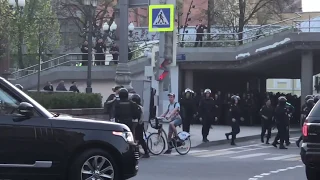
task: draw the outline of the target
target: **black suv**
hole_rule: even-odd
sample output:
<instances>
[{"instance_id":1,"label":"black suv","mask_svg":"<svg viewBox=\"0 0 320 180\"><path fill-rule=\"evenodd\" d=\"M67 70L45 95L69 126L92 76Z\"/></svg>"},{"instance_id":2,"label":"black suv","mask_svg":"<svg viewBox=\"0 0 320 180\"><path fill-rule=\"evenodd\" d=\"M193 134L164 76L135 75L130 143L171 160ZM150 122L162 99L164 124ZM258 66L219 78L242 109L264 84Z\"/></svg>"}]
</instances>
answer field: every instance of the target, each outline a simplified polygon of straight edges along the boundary
<instances>
[{"instance_id":1,"label":"black suv","mask_svg":"<svg viewBox=\"0 0 320 180\"><path fill-rule=\"evenodd\" d=\"M4 79L0 77L0 179L21 180L49 179L60 180L69 180L102 179L119 180L131 178L137 174L138 168L139 151L133 140L133 136L128 127L122 124L61 116L51 113L23 92Z\"/></svg>"},{"instance_id":2,"label":"black suv","mask_svg":"<svg viewBox=\"0 0 320 180\"><path fill-rule=\"evenodd\" d=\"M305 169L307 178L309 180L319 180L320 176L320 103L318 102L313 108L309 114L305 121L302 129L303 137L303 142L301 147L301 151L300 153L302 161L305 165Z\"/></svg>"}]
</instances>

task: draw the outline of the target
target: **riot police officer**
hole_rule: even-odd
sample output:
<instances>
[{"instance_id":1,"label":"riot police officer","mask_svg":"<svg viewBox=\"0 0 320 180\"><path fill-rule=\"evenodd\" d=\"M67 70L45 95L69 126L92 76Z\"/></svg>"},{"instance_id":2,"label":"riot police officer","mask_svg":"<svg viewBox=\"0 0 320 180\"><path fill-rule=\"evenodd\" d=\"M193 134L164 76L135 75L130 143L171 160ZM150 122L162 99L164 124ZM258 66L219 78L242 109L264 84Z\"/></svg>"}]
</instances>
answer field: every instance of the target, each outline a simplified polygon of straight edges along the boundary
<instances>
[{"instance_id":1,"label":"riot police officer","mask_svg":"<svg viewBox=\"0 0 320 180\"><path fill-rule=\"evenodd\" d=\"M180 103L182 114L182 119L183 119L182 123L183 127L183 131L190 132L190 125L192 121L193 117L196 112L196 102L194 99L194 93L191 89L187 88L184 92L184 94L180 101Z\"/></svg>"},{"instance_id":2,"label":"riot police officer","mask_svg":"<svg viewBox=\"0 0 320 180\"><path fill-rule=\"evenodd\" d=\"M115 117L115 121L126 125L129 127L135 138L135 126L136 126L138 122L138 118L141 116L141 112L140 112L137 104L129 100L129 94L127 89L123 88L122 87L119 91L119 100L117 101L115 101L114 112Z\"/></svg>"},{"instance_id":3,"label":"riot police officer","mask_svg":"<svg viewBox=\"0 0 320 180\"><path fill-rule=\"evenodd\" d=\"M287 137L287 129L289 125L289 118L288 114L289 110L286 105L287 100L284 96L280 96L278 99L278 104L275 110L274 119L275 117L276 124L278 131L278 132L272 144L275 147L277 147L277 140L280 139L280 145L279 149L288 149L284 146L284 142Z\"/></svg>"},{"instance_id":4,"label":"riot police officer","mask_svg":"<svg viewBox=\"0 0 320 180\"><path fill-rule=\"evenodd\" d=\"M138 144L141 145L144 151L144 156L143 154L142 158L148 158L150 157L148 149L145 141L143 137L144 130L143 113L143 108L141 104L141 99L139 95L138 94L134 94L130 97L131 101L132 101L138 105L137 107L140 112L140 116L138 118L138 123L135 130L135 139L136 139Z\"/></svg>"},{"instance_id":5,"label":"riot police officer","mask_svg":"<svg viewBox=\"0 0 320 180\"><path fill-rule=\"evenodd\" d=\"M274 110L272 106L271 105L271 101L272 100L268 99L265 104L260 110L261 122L262 129L261 134L261 142L264 143L265 132L266 133L267 131L267 135L266 144L269 144L269 140L271 137L271 130L273 123L272 119L273 119Z\"/></svg>"},{"instance_id":6,"label":"riot police officer","mask_svg":"<svg viewBox=\"0 0 320 180\"><path fill-rule=\"evenodd\" d=\"M238 103L240 99L240 97L235 95L234 94L231 98L231 105L228 112L228 121L230 122L232 130L230 133L226 133L225 135L228 141L230 135L232 136L231 141L231 145L235 145L235 143L236 135L240 133L240 121L242 121L244 120L241 114L241 111L239 106Z\"/></svg>"},{"instance_id":7,"label":"riot police officer","mask_svg":"<svg viewBox=\"0 0 320 180\"><path fill-rule=\"evenodd\" d=\"M307 100L305 104L305 108L304 109L303 108L301 113L302 117L300 124L301 126L302 127L306 118L312 109L314 105L314 100L315 99L311 98ZM296 141L296 145L299 147L300 146L300 142L302 141L303 136L301 135L299 139Z\"/></svg>"},{"instance_id":8,"label":"riot police officer","mask_svg":"<svg viewBox=\"0 0 320 180\"><path fill-rule=\"evenodd\" d=\"M199 111L200 117L199 119L201 120L203 127L202 125L202 130L203 142L208 142L207 136L208 136L211 125L211 123L213 119L217 120L216 114L215 111L215 102L213 98L211 96L211 90L209 89L205 89L204 92L205 97L200 102Z\"/></svg>"}]
</instances>

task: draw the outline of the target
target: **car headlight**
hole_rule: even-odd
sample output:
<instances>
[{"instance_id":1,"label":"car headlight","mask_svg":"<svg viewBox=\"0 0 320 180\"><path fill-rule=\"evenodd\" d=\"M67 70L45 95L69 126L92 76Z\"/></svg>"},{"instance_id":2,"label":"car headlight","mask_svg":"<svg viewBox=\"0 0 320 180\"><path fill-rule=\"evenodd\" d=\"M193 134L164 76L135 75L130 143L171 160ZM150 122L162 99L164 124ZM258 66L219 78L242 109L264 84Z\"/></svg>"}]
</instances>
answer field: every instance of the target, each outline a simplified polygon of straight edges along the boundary
<instances>
[{"instance_id":1,"label":"car headlight","mask_svg":"<svg viewBox=\"0 0 320 180\"><path fill-rule=\"evenodd\" d=\"M130 143L134 143L134 138L132 132L123 132L113 131L113 135L120 136L127 142Z\"/></svg>"}]
</instances>

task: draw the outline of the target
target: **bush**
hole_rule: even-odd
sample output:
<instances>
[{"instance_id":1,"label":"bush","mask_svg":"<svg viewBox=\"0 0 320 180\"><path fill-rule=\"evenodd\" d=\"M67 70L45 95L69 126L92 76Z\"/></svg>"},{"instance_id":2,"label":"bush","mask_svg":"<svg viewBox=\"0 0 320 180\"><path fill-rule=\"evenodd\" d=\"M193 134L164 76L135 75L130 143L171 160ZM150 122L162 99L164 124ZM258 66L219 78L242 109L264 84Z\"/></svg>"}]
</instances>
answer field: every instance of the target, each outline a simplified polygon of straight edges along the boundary
<instances>
[{"instance_id":1,"label":"bush","mask_svg":"<svg viewBox=\"0 0 320 180\"><path fill-rule=\"evenodd\" d=\"M93 94L80 93L48 92L28 92L29 97L30 96L39 103L43 106L48 109L65 109L86 108L101 108L102 104L102 98L101 94L91 93Z\"/></svg>"}]
</instances>

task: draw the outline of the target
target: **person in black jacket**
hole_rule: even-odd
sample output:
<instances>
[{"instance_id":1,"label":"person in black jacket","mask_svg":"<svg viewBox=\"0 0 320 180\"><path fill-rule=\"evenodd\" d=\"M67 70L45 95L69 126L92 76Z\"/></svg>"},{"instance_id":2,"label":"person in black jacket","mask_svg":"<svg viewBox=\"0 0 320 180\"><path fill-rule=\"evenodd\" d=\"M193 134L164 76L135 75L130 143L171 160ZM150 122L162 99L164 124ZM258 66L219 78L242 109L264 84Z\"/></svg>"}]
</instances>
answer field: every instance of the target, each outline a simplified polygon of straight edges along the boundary
<instances>
[{"instance_id":1,"label":"person in black jacket","mask_svg":"<svg viewBox=\"0 0 320 180\"><path fill-rule=\"evenodd\" d=\"M301 113L303 116L300 123L301 127L303 126L305 120L309 114L312 109L314 105L314 99L312 98L310 99L308 99L305 105L304 109L302 109ZM300 142L302 141L303 136L301 135L299 139L296 141L296 145L299 147L300 146Z\"/></svg>"},{"instance_id":2,"label":"person in black jacket","mask_svg":"<svg viewBox=\"0 0 320 180\"><path fill-rule=\"evenodd\" d=\"M264 143L264 138L267 131L267 135L266 144L269 144L269 140L271 137L271 131L273 124L273 120L274 110L272 106L271 105L271 101L269 98L266 102L266 104L260 109L261 123L262 128L261 135L261 142Z\"/></svg>"},{"instance_id":3,"label":"person in black jacket","mask_svg":"<svg viewBox=\"0 0 320 180\"><path fill-rule=\"evenodd\" d=\"M138 105L130 100L129 99L129 94L127 89L123 88L122 87L119 91L119 96L120 100L116 101L115 102L114 110L115 112L115 120L116 122L124 124L128 126L133 134L134 138L135 136L135 128L138 122L138 118L140 117L141 113L139 110Z\"/></svg>"},{"instance_id":4,"label":"person in black jacket","mask_svg":"<svg viewBox=\"0 0 320 180\"><path fill-rule=\"evenodd\" d=\"M228 116L228 121L230 122L232 130L230 133L226 133L225 135L227 139L228 140L229 140L229 136L231 136L231 145L235 145L236 135L240 133L240 121L242 121L244 120L242 116L240 107L239 107L238 103L241 97L234 95L231 98L231 104L228 113L227 118Z\"/></svg>"},{"instance_id":5,"label":"person in black jacket","mask_svg":"<svg viewBox=\"0 0 320 180\"><path fill-rule=\"evenodd\" d=\"M88 41L84 41L84 42L81 48L81 52L83 53L82 56L82 60L81 62L82 66L87 66L88 64Z\"/></svg>"},{"instance_id":6,"label":"person in black jacket","mask_svg":"<svg viewBox=\"0 0 320 180\"><path fill-rule=\"evenodd\" d=\"M180 103L182 114L182 119L183 119L182 123L183 127L183 131L188 132L190 132L190 125L192 121L193 117L196 112L196 102L194 99L194 94L192 90L188 88L184 91L184 96L181 98Z\"/></svg>"},{"instance_id":7,"label":"person in black jacket","mask_svg":"<svg viewBox=\"0 0 320 180\"><path fill-rule=\"evenodd\" d=\"M145 141L143 137L144 130L143 113L143 108L141 104L141 99L139 95L138 94L134 94L130 97L131 101L132 101L138 105L137 107L139 112L141 112L139 117L138 119L138 123L136 127L135 133L135 137L137 141L138 144L141 145L144 151L144 156L143 154L142 158L148 158L150 157L146 142Z\"/></svg>"},{"instance_id":8,"label":"person in black jacket","mask_svg":"<svg viewBox=\"0 0 320 180\"><path fill-rule=\"evenodd\" d=\"M105 103L104 104L104 109L106 114L110 116L107 118L111 121L115 121L114 118L115 117L114 114L114 109L115 101L119 100L119 90L124 87L122 86L117 86L113 88L112 87L112 91L115 93L110 94Z\"/></svg>"},{"instance_id":9,"label":"person in black jacket","mask_svg":"<svg viewBox=\"0 0 320 180\"><path fill-rule=\"evenodd\" d=\"M107 48L102 39L99 39L94 48L96 51L95 59L96 61L96 65L105 65L105 56L104 52L105 53Z\"/></svg>"},{"instance_id":10,"label":"person in black jacket","mask_svg":"<svg viewBox=\"0 0 320 180\"><path fill-rule=\"evenodd\" d=\"M287 135L287 129L289 126L289 118L288 113L290 113L290 111L286 105L287 100L284 96L280 96L278 99L278 104L275 110L274 116L276 123L276 127L277 125L278 132L272 144L275 147L277 147L277 140L280 139L280 144L279 149L287 149L284 145Z\"/></svg>"},{"instance_id":11,"label":"person in black jacket","mask_svg":"<svg viewBox=\"0 0 320 180\"><path fill-rule=\"evenodd\" d=\"M205 89L204 91L205 97L200 102L199 110L200 118L199 118L202 123L202 130L203 142L209 142L209 140L207 138L208 134L209 136L209 131L211 126L211 122L214 120L217 120L217 117L215 111L215 102L213 98L211 96L211 90L209 89Z\"/></svg>"}]
</instances>

